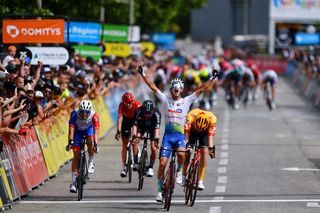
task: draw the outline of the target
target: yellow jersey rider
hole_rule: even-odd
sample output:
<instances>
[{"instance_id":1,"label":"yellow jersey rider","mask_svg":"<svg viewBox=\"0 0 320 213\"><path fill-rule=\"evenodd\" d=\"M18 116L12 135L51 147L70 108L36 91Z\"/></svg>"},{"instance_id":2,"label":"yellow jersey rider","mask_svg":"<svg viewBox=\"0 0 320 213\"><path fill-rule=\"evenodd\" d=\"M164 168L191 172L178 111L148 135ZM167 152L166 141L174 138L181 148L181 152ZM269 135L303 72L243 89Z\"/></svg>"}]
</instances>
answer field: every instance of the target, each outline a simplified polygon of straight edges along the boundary
<instances>
[{"instance_id":1,"label":"yellow jersey rider","mask_svg":"<svg viewBox=\"0 0 320 213\"><path fill-rule=\"evenodd\" d=\"M199 145L201 152L199 177L198 190L202 190L205 188L203 182L205 176L206 164L207 163L206 154L209 154L210 158L215 158L215 152L214 139L216 128L217 119L215 115L211 112L202 110L198 108L191 110L187 115L187 120L185 126L185 137L188 149L191 150L198 139L199 141ZM182 186L185 182L187 169L189 164L189 160L192 152L189 152L184 163L182 173Z\"/></svg>"}]
</instances>

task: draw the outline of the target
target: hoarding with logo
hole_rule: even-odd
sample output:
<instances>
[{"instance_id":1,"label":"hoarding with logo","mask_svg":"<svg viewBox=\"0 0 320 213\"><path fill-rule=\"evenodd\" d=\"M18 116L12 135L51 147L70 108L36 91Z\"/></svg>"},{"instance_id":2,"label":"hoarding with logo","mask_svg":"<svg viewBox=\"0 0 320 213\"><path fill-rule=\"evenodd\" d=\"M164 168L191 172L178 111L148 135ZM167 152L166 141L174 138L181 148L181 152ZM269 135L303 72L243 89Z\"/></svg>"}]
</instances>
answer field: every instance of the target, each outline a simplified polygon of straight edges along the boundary
<instances>
[{"instance_id":1,"label":"hoarding with logo","mask_svg":"<svg viewBox=\"0 0 320 213\"><path fill-rule=\"evenodd\" d=\"M3 26L2 30L3 34L3 43L64 43L64 19L47 19L43 20L29 19L24 20L3 20Z\"/></svg>"},{"instance_id":2,"label":"hoarding with logo","mask_svg":"<svg viewBox=\"0 0 320 213\"><path fill-rule=\"evenodd\" d=\"M103 41L120 42L128 42L128 26L122 25L104 25L103 28Z\"/></svg>"},{"instance_id":3,"label":"hoarding with logo","mask_svg":"<svg viewBox=\"0 0 320 213\"><path fill-rule=\"evenodd\" d=\"M86 57L91 56L94 60L98 60L102 55L102 53L101 49L97 46L81 45L76 45L72 47L75 49L75 54L80 54L81 56Z\"/></svg>"},{"instance_id":4,"label":"hoarding with logo","mask_svg":"<svg viewBox=\"0 0 320 213\"><path fill-rule=\"evenodd\" d=\"M113 55L113 56L126 57L130 55L131 53L131 48L129 44L117 43L104 43L105 49L104 55L110 56Z\"/></svg>"},{"instance_id":5,"label":"hoarding with logo","mask_svg":"<svg viewBox=\"0 0 320 213\"><path fill-rule=\"evenodd\" d=\"M316 45L320 44L320 34L318 33L296 33L295 36L295 44L300 45Z\"/></svg>"},{"instance_id":6,"label":"hoarding with logo","mask_svg":"<svg viewBox=\"0 0 320 213\"><path fill-rule=\"evenodd\" d=\"M34 65L35 65L39 62L37 61L41 61L44 63L42 64L51 65L61 65L65 64L68 60L69 58L69 54L67 50L65 48L61 47L26 47L31 51L32 55L31 64Z\"/></svg>"},{"instance_id":7,"label":"hoarding with logo","mask_svg":"<svg viewBox=\"0 0 320 213\"><path fill-rule=\"evenodd\" d=\"M154 33L152 36L151 41L157 44L170 44L175 42L176 38L174 33Z\"/></svg>"},{"instance_id":8,"label":"hoarding with logo","mask_svg":"<svg viewBox=\"0 0 320 213\"><path fill-rule=\"evenodd\" d=\"M78 42L94 44L98 44L100 41L100 35L101 27L99 23L89 22L70 22L69 25L69 42ZM66 21L65 26L65 41L67 41L67 33L68 25Z\"/></svg>"}]
</instances>

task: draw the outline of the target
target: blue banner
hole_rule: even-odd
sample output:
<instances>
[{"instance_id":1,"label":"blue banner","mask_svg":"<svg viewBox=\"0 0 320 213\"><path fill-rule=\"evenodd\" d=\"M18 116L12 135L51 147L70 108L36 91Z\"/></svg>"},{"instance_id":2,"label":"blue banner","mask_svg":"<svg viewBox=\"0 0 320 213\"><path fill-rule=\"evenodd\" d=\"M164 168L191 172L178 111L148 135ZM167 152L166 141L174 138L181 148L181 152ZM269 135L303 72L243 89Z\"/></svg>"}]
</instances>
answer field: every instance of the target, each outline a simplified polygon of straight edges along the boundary
<instances>
[{"instance_id":1,"label":"blue banner","mask_svg":"<svg viewBox=\"0 0 320 213\"><path fill-rule=\"evenodd\" d=\"M87 22L70 22L69 29L69 42L74 42L78 43L79 42L83 43L98 44L100 41L100 35L101 27L99 23ZM65 41L67 41L67 31L65 30ZM66 21L65 25L65 29L68 29L68 25Z\"/></svg>"},{"instance_id":2,"label":"blue banner","mask_svg":"<svg viewBox=\"0 0 320 213\"><path fill-rule=\"evenodd\" d=\"M154 33L152 36L151 41L157 44L170 44L175 42L176 38L174 33Z\"/></svg>"},{"instance_id":3,"label":"blue banner","mask_svg":"<svg viewBox=\"0 0 320 213\"><path fill-rule=\"evenodd\" d=\"M296 33L295 36L295 44L300 45L310 45L314 44L312 45L320 44L320 34L318 33L311 33L313 34L305 33Z\"/></svg>"}]
</instances>

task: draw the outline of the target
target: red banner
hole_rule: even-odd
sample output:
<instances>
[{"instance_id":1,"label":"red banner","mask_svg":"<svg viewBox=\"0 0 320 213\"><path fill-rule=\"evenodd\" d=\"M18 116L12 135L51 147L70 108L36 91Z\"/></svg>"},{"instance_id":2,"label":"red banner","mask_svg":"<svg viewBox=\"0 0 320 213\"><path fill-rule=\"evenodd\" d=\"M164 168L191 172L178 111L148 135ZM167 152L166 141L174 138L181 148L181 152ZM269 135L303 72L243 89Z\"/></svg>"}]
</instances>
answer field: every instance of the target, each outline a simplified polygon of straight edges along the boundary
<instances>
[{"instance_id":1,"label":"red banner","mask_svg":"<svg viewBox=\"0 0 320 213\"><path fill-rule=\"evenodd\" d=\"M12 168L14 180L19 191L20 196L25 194L28 192L34 187L38 185L48 178L48 174L42 153L33 126L28 132L27 136L20 136L13 134L3 135L4 143L4 149L9 159Z\"/></svg>"},{"instance_id":2,"label":"red banner","mask_svg":"<svg viewBox=\"0 0 320 213\"><path fill-rule=\"evenodd\" d=\"M278 58L270 57L258 57L260 56L256 57L255 56L254 60L258 67L262 72L266 70L271 69L277 72L277 73L281 73L281 74L285 73L288 62L286 60L282 60Z\"/></svg>"}]
</instances>

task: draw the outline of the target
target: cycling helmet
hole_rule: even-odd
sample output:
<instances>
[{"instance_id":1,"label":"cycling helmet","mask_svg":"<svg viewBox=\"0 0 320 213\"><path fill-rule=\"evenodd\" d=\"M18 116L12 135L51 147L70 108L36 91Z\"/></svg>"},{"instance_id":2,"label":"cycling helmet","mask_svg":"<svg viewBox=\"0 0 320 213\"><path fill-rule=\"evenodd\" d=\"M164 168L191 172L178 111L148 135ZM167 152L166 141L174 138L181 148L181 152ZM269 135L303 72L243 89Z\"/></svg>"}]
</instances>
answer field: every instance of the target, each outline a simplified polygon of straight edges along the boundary
<instances>
[{"instance_id":1,"label":"cycling helmet","mask_svg":"<svg viewBox=\"0 0 320 213\"><path fill-rule=\"evenodd\" d=\"M170 83L170 89L174 88L175 87L180 87L182 90L184 88L184 84L182 80L178 78L175 78L171 80Z\"/></svg>"},{"instance_id":2,"label":"cycling helmet","mask_svg":"<svg viewBox=\"0 0 320 213\"><path fill-rule=\"evenodd\" d=\"M193 129L198 132L203 132L207 130L210 124L210 122L206 114L202 113L201 113L197 115L193 123L192 124Z\"/></svg>"},{"instance_id":3,"label":"cycling helmet","mask_svg":"<svg viewBox=\"0 0 320 213\"><path fill-rule=\"evenodd\" d=\"M148 100L144 101L142 105L143 107L143 112L145 113L149 113L149 114L154 112L155 108L153 102L151 100Z\"/></svg>"},{"instance_id":4,"label":"cycling helmet","mask_svg":"<svg viewBox=\"0 0 320 213\"><path fill-rule=\"evenodd\" d=\"M133 101L134 99L134 94L131 92L127 92L123 94L122 97L122 102L127 103L129 103Z\"/></svg>"},{"instance_id":5,"label":"cycling helmet","mask_svg":"<svg viewBox=\"0 0 320 213\"><path fill-rule=\"evenodd\" d=\"M82 111L91 111L93 108L91 101L87 100L82 100L79 105L79 109Z\"/></svg>"}]
</instances>

